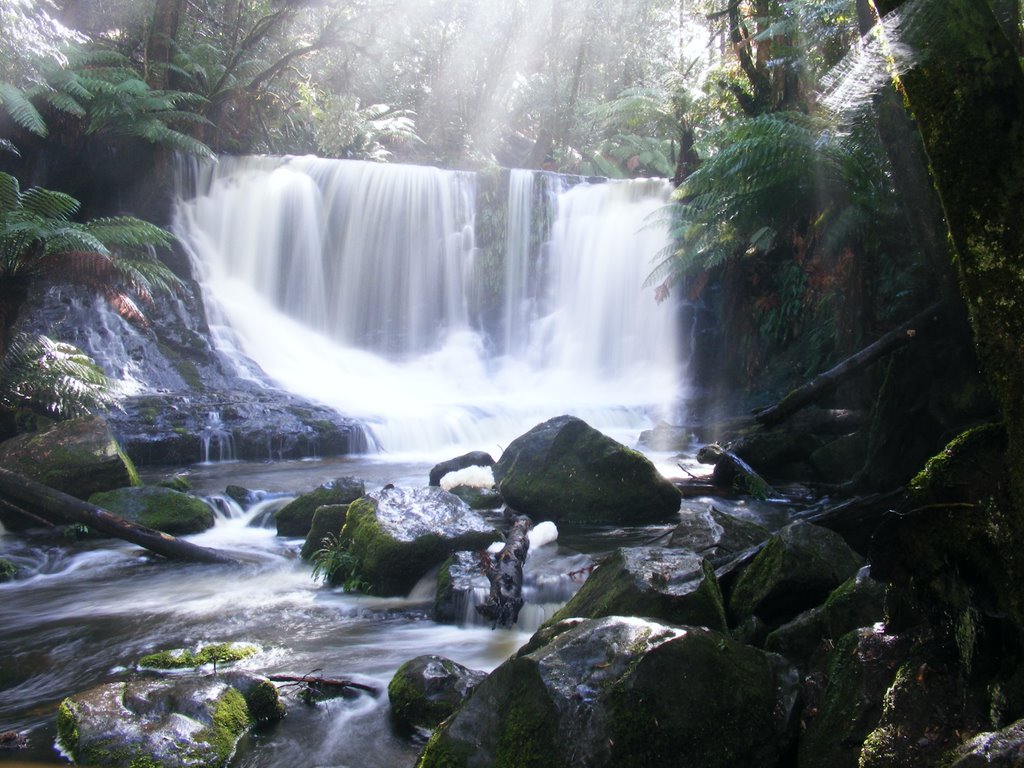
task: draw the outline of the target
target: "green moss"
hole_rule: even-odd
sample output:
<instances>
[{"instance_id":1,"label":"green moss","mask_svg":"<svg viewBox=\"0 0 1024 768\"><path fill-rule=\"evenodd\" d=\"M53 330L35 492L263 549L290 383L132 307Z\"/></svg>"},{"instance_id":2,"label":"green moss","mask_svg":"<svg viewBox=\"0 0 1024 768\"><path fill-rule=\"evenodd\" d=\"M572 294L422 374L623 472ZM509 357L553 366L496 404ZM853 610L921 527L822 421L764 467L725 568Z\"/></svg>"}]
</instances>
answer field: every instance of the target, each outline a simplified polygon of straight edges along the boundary
<instances>
[{"instance_id":1,"label":"green moss","mask_svg":"<svg viewBox=\"0 0 1024 768\"><path fill-rule=\"evenodd\" d=\"M259 651L258 646L242 643L221 643L207 645L194 652L187 649L175 649L156 652L142 657L138 663L138 667L157 669L179 669L194 668L209 664L225 664L237 662L253 655Z\"/></svg>"},{"instance_id":2,"label":"green moss","mask_svg":"<svg viewBox=\"0 0 1024 768\"><path fill-rule=\"evenodd\" d=\"M79 737L76 708L70 698L66 698L58 705L57 716L57 740L60 746L73 757L77 759L77 755L79 744Z\"/></svg>"},{"instance_id":3,"label":"green moss","mask_svg":"<svg viewBox=\"0 0 1024 768\"><path fill-rule=\"evenodd\" d=\"M314 512L309 532L300 552L300 557L307 561L311 560L317 551L325 545L325 538L329 536L337 537L344 525L348 508L348 504L333 504L319 507Z\"/></svg>"},{"instance_id":4,"label":"green moss","mask_svg":"<svg viewBox=\"0 0 1024 768\"><path fill-rule=\"evenodd\" d=\"M910 482L909 489L920 500L954 499L967 501L978 494L971 489L998 480L993 474L1003 474L1004 470L1000 463L993 460L993 454L1005 451L1005 432L1001 425L983 425L965 431L955 438L938 454L929 459L924 468Z\"/></svg>"},{"instance_id":5,"label":"green moss","mask_svg":"<svg viewBox=\"0 0 1024 768\"><path fill-rule=\"evenodd\" d=\"M472 745L445 737L441 731L435 731L431 736L419 758L416 768L463 768L468 765L470 758L475 754Z\"/></svg>"},{"instance_id":6,"label":"green moss","mask_svg":"<svg viewBox=\"0 0 1024 768\"><path fill-rule=\"evenodd\" d=\"M215 765L221 766L226 764L232 755L239 737L254 723L245 699L239 691L229 687L216 701L213 708L211 725L199 732L195 740L208 743L213 751L216 759Z\"/></svg>"},{"instance_id":7,"label":"green moss","mask_svg":"<svg viewBox=\"0 0 1024 768\"><path fill-rule=\"evenodd\" d=\"M201 499L164 487L163 486L125 488L94 494L89 498L89 502L142 525L174 535L181 535L200 532L208 529L214 524L213 513Z\"/></svg>"},{"instance_id":8,"label":"green moss","mask_svg":"<svg viewBox=\"0 0 1024 768\"><path fill-rule=\"evenodd\" d=\"M16 577L18 570L16 566L6 559L0 558L0 583L12 580Z\"/></svg>"},{"instance_id":9,"label":"green moss","mask_svg":"<svg viewBox=\"0 0 1024 768\"><path fill-rule=\"evenodd\" d=\"M303 537L309 535L316 510L324 506L344 505L354 501L350 498L346 498L344 489L334 486L322 486L298 497L284 506L274 514L278 536Z\"/></svg>"},{"instance_id":10,"label":"green moss","mask_svg":"<svg viewBox=\"0 0 1024 768\"><path fill-rule=\"evenodd\" d=\"M273 722L281 719L285 714L285 710L276 686L270 680L258 680L245 695L245 700L252 720L256 722Z\"/></svg>"}]
</instances>

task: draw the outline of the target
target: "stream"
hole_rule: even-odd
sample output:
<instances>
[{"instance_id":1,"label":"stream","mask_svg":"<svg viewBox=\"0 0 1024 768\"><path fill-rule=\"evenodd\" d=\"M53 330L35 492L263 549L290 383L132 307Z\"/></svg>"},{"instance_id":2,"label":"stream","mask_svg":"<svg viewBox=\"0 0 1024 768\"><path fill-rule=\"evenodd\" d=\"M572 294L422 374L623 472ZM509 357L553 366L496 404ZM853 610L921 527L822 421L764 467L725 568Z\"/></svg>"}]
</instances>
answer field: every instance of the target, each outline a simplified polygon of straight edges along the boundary
<instances>
[{"instance_id":1,"label":"stream","mask_svg":"<svg viewBox=\"0 0 1024 768\"><path fill-rule=\"evenodd\" d=\"M232 764L245 767L340 766L413 766L423 742L396 732L390 725L386 687L398 666L419 654L441 654L469 667L489 671L513 654L579 585L568 576L615 547L645 543L666 534L672 526L559 531L559 539L531 548L524 593L528 602L514 630L492 630L483 624L441 625L430 618L434 586L428 582L403 599L368 597L325 587L311 577L311 566L297 557L302 540L276 537L274 528L250 524L269 517L259 505L244 512L225 503L223 489L231 483L276 494L308 490L326 480L348 474L363 478L369 491L390 482L400 486L425 485L430 465L363 456L311 461L195 465L187 470L195 494L216 497L222 510L215 527L188 540L230 552L244 563L241 568L164 562L127 543L110 540L69 542L0 534L0 555L14 562L27 577L0 586L0 730L27 733L28 750L0 749L0 765L66 765L54 748L56 706L64 697L135 673L133 663L148 652L209 642L247 641L260 645L261 652L239 664L260 673L307 674L321 669L324 676L349 679L378 687L380 696L361 694L308 706L287 698L288 714L282 722L249 737ZM731 512L763 519L766 510L728 507ZM263 502L263 506L284 503L280 499Z\"/></svg>"}]
</instances>

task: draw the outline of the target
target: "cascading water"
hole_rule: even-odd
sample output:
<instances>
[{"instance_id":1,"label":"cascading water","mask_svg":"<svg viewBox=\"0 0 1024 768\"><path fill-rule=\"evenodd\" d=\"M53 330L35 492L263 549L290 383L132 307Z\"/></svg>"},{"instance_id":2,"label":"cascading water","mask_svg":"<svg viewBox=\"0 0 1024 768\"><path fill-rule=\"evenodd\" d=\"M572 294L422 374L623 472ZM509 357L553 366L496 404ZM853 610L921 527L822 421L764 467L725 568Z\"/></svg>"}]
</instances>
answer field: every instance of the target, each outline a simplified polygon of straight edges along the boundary
<instances>
[{"instance_id":1,"label":"cascading water","mask_svg":"<svg viewBox=\"0 0 1024 768\"><path fill-rule=\"evenodd\" d=\"M195 259L217 344L241 361L250 357L284 387L365 420L379 447L391 454L432 456L472 449L496 450L537 423L563 413L575 414L610 434L641 430L673 406L682 381L673 306L657 304L642 285L656 254L668 243L664 228L648 225L648 218L668 199L668 182L649 180L572 185L556 176L512 170L501 265L480 264L474 236L476 178L467 172L308 158L226 158L202 172L197 195L178 204L175 230ZM473 301L483 283L501 281L501 328L487 330ZM554 211L541 211L551 230L537 235L538 199Z\"/></svg>"}]
</instances>

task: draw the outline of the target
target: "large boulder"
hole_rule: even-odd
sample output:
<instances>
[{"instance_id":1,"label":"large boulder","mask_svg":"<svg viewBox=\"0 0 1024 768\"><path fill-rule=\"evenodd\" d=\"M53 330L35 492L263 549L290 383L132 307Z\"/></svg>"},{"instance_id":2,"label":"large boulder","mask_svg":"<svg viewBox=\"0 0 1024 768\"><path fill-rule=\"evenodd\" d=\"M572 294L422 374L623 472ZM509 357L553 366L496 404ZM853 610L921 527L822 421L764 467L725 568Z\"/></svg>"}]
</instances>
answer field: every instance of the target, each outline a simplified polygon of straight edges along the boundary
<instances>
[{"instance_id":1,"label":"large boulder","mask_svg":"<svg viewBox=\"0 0 1024 768\"><path fill-rule=\"evenodd\" d=\"M771 624L781 624L803 611L822 603L835 588L856 574L863 563L862 558L848 546L841 536L830 530L804 522L797 522L787 526L771 537L753 560L738 577L729 598L729 609L735 619L741 621L754 614Z\"/></svg>"},{"instance_id":2,"label":"large boulder","mask_svg":"<svg viewBox=\"0 0 1024 768\"><path fill-rule=\"evenodd\" d=\"M335 480L326 482L312 491L301 495L278 510L274 515L278 535L290 537L306 537L310 531L315 512L320 506L328 505L349 504L365 494L365 486L362 480L354 477L342 477Z\"/></svg>"},{"instance_id":3,"label":"large boulder","mask_svg":"<svg viewBox=\"0 0 1024 768\"><path fill-rule=\"evenodd\" d=\"M234 753L240 736L261 720L279 719L283 714L275 685L265 678L248 672L233 671L213 676L180 675L169 678L141 678L104 684L62 700L57 713L57 740L61 748L78 764L112 766L148 766L152 768L183 768L200 765L215 768L226 765Z\"/></svg>"},{"instance_id":4,"label":"large boulder","mask_svg":"<svg viewBox=\"0 0 1024 768\"><path fill-rule=\"evenodd\" d=\"M713 569L707 561L689 552L655 547L619 548L594 571L580 589L551 620L555 622L572 617L597 618L613 615L630 615L644 617L667 623L704 626L721 631L727 631L724 603Z\"/></svg>"},{"instance_id":5,"label":"large boulder","mask_svg":"<svg viewBox=\"0 0 1024 768\"><path fill-rule=\"evenodd\" d=\"M609 438L574 416L559 416L539 425L511 442L493 468L494 477L501 494L508 506L538 522L545 520L585 523L626 525L668 521L676 517L682 500L679 491L641 454Z\"/></svg>"},{"instance_id":6,"label":"large boulder","mask_svg":"<svg viewBox=\"0 0 1024 768\"><path fill-rule=\"evenodd\" d=\"M209 506L198 498L168 488L156 486L143 486L123 488L94 494L89 498L90 503L103 508L127 520L173 535L186 535L201 532L214 526L214 515Z\"/></svg>"},{"instance_id":7,"label":"large boulder","mask_svg":"<svg viewBox=\"0 0 1024 768\"><path fill-rule=\"evenodd\" d=\"M826 765L835 768L857 768L864 739L878 725L882 712L883 698L896 673L904 649L897 637L869 628L863 628L850 632L839 639L829 656L823 677L812 678L804 697L805 705L802 718L804 729L799 742L798 768L819 768Z\"/></svg>"},{"instance_id":8,"label":"large boulder","mask_svg":"<svg viewBox=\"0 0 1024 768\"><path fill-rule=\"evenodd\" d=\"M603 766L699 765L703 768L760 768L777 764L790 739L789 717L795 698L796 674L778 658L731 640L726 635L706 629L670 626L632 617L607 617L596 620L569 620L546 632L547 642L529 644L489 675L455 714L440 725L421 756L420 768L509 765L599 768Z\"/></svg>"},{"instance_id":9,"label":"large boulder","mask_svg":"<svg viewBox=\"0 0 1024 768\"><path fill-rule=\"evenodd\" d=\"M389 486L355 501L348 508L345 523L338 538L338 547L347 553L352 572L328 574L329 583L346 583L356 573L365 591L382 596L404 596L428 570L441 564L452 551L483 549L500 538L499 533L479 515L454 495L435 487L408 489Z\"/></svg>"},{"instance_id":10,"label":"large boulder","mask_svg":"<svg viewBox=\"0 0 1024 768\"><path fill-rule=\"evenodd\" d=\"M56 423L47 430L20 435L0 444L0 465L8 469L85 501L94 493L139 484L139 477L130 459L125 455L104 419L98 416L90 416Z\"/></svg>"},{"instance_id":11,"label":"large boulder","mask_svg":"<svg viewBox=\"0 0 1024 768\"><path fill-rule=\"evenodd\" d=\"M1024 719L1017 722L999 731L982 733L972 738L955 752L949 768L1019 768L1024 762Z\"/></svg>"},{"instance_id":12,"label":"large boulder","mask_svg":"<svg viewBox=\"0 0 1024 768\"><path fill-rule=\"evenodd\" d=\"M470 669L449 659L433 655L423 655L406 662L399 667L388 686L388 695L393 718L398 725L408 728L434 729L443 720L453 713L472 691L486 676L485 672Z\"/></svg>"}]
</instances>

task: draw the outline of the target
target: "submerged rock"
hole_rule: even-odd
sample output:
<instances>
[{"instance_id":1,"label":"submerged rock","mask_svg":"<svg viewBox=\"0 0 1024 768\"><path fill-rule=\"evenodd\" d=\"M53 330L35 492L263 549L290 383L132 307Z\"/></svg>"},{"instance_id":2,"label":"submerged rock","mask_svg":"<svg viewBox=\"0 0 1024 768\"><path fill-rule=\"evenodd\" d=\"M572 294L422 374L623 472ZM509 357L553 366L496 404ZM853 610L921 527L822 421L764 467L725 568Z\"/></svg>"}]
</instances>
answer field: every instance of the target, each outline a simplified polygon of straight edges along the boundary
<instances>
[{"instance_id":1,"label":"submerged rock","mask_svg":"<svg viewBox=\"0 0 1024 768\"><path fill-rule=\"evenodd\" d=\"M457 551L452 554L442 565L438 575L434 606L433 619L440 623L460 624L469 614L469 609L473 602L474 590L486 591L490 587L484 574L480 556L477 552Z\"/></svg>"},{"instance_id":2,"label":"submerged rock","mask_svg":"<svg viewBox=\"0 0 1024 768\"><path fill-rule=\"evenodd\" d=\"M776 764L789 742L789 717L795 697L796 674L779 658L730 640L726 635L702 628L670 626L635 618L616 616L593 620L569 620L546 630L542 644L531 643L489 675L453 716L441 724L421 755L420 768L507 765L584 766L657 765L699 765L703 768L759 768Z\"/></svg>"},{"instance_id":3,"label":"submerged rock","mask_svg":"<svg viewBox=\"0 0 1024 768\"><path fill-rule=\"evenodd\" d=\"M738 577L729 599L729 610L739 622L753 613L771 624L779 624L792 618L802 611L821 604L834 589L857 572L864 562L836 532L804 522L798 522L786 526L770 538L763 548Z\"/></svg>"},{"instance_id":4,"label":"submerged rock","mask_svg":"<svg viewBox=\"0 0 1024 768\"><path fill-rule=\"evenodd\" d=\"M388 686L388 695L394 720L401 726L415 728L433 729L443 720L453 713L472 691L486 676L485 672L470 669L449 659L434 655L423 655L406 662L399 667Z\"/></svg>"},{"instance_id":5,"label":"submerged rock","mask_svg":"<svg viewBox=\"0 0 1024 768\"><path fill-rule=\"evenodd\" d=\"M62 700L57 713L57 743L79 764L113 766L157 766L172 768L201 765L216 768L226 765L233 755L239 739L249 728L261 720L279 719L284 714L275 686L266 678L246 672L231 672L215 676L177 676L165 679L143 678L104 684Z\"/></svg>"},{"instance_id":6,"label":"submerged rock","mask_svg":"<svg viewBox=\"0 0 1024 768\"><path fill-rule=\"evenodd\" d=\"M214 526L214 515L209 506L200 499L172 489L158 486L122 488L92 495L89 502L103 508L127 520L173 535L184 535L201 532Z\"/></svg>"},{"instance_id":7,"label":"submerged rock","mask_svg":"<svg viewBox=\"0 0 1024 768\"><path fill-rule=\"evenodd\" d=\"M619 548L595 569L580 589L552 619L552 623L572 617L597 618L613 615L628 615L644 617L667 623L703 626L725 632L727 628L723 599L713 570L707 561L696 555L687 552L656 547Z\"/></svg>"},{"instance_id":8,"label":"submerged rock","mask_svg":"<svg viewBox=\"0 0 1024 768\"><path fill-rule=\"evenodd\" d=\"M679 511L681 496L679 491L641 454L614 441L574 416L560 416L543 423L511 442L494 468L494 476L505 502L518 513L529 516L535 523L545 520L626 525L672 520Z\"/></svg>"},{"instance_id":9,"label":"submerged rock","mask_svg":"<svg viewBox=\"0 0 1024 768\"><path fill-rule=\"evenodd\" d=\"M85 501L94 493L139 484L138 475L132 463L121 449L105 420L97 415L55 423L48 430L20 435L0 444L0 465L8 469ZM12 524L18 525L16 517Z\"/></svg>"},{"instance_id":10,"label":"submerged rock","mask_svg":"<svg viewBox=\"0 0 1024 768\"><path fill-rule=\"evenodd\" d=\"M428 570L441 564L451 551L483 549L500 537L499 533L480 516L454 495L435 487L412 489L387 487L351 503L338 543L351 557L352 569L371 593L384 596L404 596ZM351 578L353 573L329 574L330 583L343 583Z\"/></svg>"},{"instance_id":11,"label":"submerged rock","mask_svg":"<svg viewBox=\"0 0 1024 768\"><path fill-rule=\"evenodd\" d=\"M349 504L365 494L365 484L358 478L347 476L323 484L319 487L295 499L274 513L278 536L305 537L310 531L315 511L321 506L328 505Z\"/></svg>"}]
</instances>

